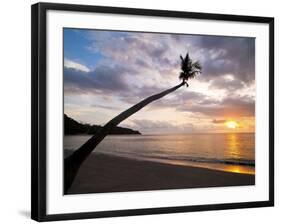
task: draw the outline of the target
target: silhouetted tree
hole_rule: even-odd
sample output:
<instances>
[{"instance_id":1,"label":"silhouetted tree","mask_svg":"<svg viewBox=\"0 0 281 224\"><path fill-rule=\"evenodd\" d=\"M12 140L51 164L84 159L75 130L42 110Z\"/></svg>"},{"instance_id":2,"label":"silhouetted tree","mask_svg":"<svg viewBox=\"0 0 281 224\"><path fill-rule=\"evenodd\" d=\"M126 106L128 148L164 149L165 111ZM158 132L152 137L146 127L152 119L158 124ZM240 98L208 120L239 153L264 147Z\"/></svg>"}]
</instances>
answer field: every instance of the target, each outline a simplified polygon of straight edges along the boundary
<instances>
[{"instance_id":1,"label":"silhouetted tree","mask_svg":"<svg viewBox=\"0 0 281 224\"><path fill-rule=\"evenodd\" d=\"M179 84L171 88L157 94L150 96L124 111L115 117L106 124L92 137L78 149L69 156L64 159L64 192L66 193L72 184L75 177L80 167L85 160L89 155L96 147L109 133L111 129L115 127L120 123L144 107L152 102L157 100L173 92L181 87L185 85L188 87L188 83L187 82L190 78L194 78L197 74L201 73L202 67L198 61L193 62L188 53L187 53L184 59L180 54L181 64L181 71L179 77L179 79L183 81Z\"/></svg>"},{"instance_id":2,"label":"silhouetted tree","mask_svg":"<svg viewBox=\"0 0 281 224\"><path fill-rule=\"evenodd\" d=\"M197 61L193 62L191 58L189 57L189 53L187 53L184 59L180 54L181 64L181 71L179 77L179 79L186 83L187 88L188 86L188 85L186 81L191 78L195 78L195 76L199 73L201 73L202 68L201 64Z\"/></svg>"}]
</instances>

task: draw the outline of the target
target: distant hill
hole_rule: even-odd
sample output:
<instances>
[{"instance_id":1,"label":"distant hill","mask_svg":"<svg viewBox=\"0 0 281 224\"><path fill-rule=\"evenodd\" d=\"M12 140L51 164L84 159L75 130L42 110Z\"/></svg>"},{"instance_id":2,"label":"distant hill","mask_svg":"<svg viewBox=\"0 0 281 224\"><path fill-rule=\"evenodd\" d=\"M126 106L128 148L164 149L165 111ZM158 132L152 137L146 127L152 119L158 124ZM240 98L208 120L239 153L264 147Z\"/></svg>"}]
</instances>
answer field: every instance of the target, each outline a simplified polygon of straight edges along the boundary
<instances>
[{"instance_id":1,"label":"distant hill","mask_svg":"<svg viewBox=\"0 0 281 224\"><path fill-rule=\"evenodd\" d=\"M64 131L65 135L85 134L89 134L93 135L103 126L97 125L82 124L64 114ZM109 134L112 135L122 135L135 134L139 135L142 134L138 131L127 128L119 127L117 126L111 130Z\"/></svg>"}]
</instances>

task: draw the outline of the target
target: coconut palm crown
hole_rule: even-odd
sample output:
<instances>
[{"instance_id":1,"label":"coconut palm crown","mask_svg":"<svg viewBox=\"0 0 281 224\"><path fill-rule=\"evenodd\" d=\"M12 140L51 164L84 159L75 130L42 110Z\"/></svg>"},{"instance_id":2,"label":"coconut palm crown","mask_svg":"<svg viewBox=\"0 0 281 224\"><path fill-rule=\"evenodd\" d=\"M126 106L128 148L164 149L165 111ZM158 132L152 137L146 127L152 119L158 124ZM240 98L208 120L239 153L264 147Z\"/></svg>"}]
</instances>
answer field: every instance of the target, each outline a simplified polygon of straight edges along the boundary
<instances>
[{"instance_id":1,"label":"coconut palm crown","mask_svg":"<svg viewBox=\"0 0 281 224\"><path fill-rule=\"evenodd\" d=\"M179 77L179 79L183 81L187 86L188 88L188 85L186 81L191 78L195 78L196 76L197 75L201 73L202 68L201 64L197 61L193 62L193 60L189 57L189 53L187 53L184 59L182 56L183 55L180 55L181 63L181 71Z\"/></svg>"}]
</instances>

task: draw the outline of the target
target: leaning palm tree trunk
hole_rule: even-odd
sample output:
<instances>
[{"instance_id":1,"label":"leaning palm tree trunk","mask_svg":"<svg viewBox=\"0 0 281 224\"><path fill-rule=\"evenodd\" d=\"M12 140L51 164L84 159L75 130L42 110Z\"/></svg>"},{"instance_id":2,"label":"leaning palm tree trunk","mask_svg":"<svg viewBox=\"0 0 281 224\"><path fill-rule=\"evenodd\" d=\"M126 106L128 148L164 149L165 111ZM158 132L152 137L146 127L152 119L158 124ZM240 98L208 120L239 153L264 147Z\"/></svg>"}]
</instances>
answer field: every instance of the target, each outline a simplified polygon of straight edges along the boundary
<instances>
[{"instance_id":1,"label":"leaning palm tree trunk","mask_svg":"<svg viewBox=\"0 0 281 224\"><path fill-rule=\"evenodd\" d=\"M80 167L84 161L89 155L96 147L109 133L112 128L115 127L123 121L144 107L152 102L157 100L176 90L186 84L187 84L185 80L178 85L174 87L157 94L151 96L145 99L126 110L115 117L106 124L92 137L78 149L73 153L69 156L64 159L64 192L66 193L72 184L75 177Z\"/></svg>"}]
</instances>

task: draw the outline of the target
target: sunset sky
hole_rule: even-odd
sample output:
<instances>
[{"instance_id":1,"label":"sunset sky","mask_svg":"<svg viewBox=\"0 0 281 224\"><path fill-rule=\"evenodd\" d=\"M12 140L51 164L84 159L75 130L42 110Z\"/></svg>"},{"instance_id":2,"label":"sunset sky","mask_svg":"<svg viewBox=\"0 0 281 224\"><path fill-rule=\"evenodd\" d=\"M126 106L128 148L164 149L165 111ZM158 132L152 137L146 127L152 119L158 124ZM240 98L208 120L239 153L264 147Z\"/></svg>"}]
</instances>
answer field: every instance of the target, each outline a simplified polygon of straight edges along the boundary
<instances>
[{"instance_id":1,"label":"sunset sky","mask_svg":"<svg viewBox=\"0 0 281 224\"><path fill-rule=\"evenodd\" d=\"M185 55L188 50L192 59L199 60L203 67L201 76L189 81L189 88L183 87L158 101L152 103L120 124L120 126L132 128L138 130L144 134L150 134L220 132L255 132L255 38L190 35L102 31L94 30L72 29L66 28L64 34L64 110L67 115L81 122L102 125L121 112L143 99L151 95L162 91L180 83L178 77L180 70L180 54Z\"/></svg>"}]
</instances>

